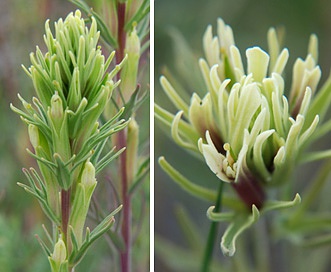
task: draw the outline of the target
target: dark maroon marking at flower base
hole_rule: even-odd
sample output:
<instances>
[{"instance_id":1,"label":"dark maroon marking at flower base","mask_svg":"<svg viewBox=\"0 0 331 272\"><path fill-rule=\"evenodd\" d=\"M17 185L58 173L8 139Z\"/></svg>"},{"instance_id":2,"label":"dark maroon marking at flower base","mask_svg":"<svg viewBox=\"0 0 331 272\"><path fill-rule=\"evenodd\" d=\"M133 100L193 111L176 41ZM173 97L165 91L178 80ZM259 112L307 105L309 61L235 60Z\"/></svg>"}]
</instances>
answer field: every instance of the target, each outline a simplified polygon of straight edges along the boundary
<instances>
[{"instance_id":1,"label":"dark maroon marking at flower base","mask_svg":"<svg viewBox=\"0 0 331 272\"><path fill-rule=\"evenodd\" d=\"M253 204L259 209L263 206L265 199L265 193L261 185L260 181L255 178L257 177L255 177L249 173L245 173L244 175L240 175L240 176L237 182L235 182L231 183L233 187L238 195L250 210Z\"/></svg>"}]
</instances>

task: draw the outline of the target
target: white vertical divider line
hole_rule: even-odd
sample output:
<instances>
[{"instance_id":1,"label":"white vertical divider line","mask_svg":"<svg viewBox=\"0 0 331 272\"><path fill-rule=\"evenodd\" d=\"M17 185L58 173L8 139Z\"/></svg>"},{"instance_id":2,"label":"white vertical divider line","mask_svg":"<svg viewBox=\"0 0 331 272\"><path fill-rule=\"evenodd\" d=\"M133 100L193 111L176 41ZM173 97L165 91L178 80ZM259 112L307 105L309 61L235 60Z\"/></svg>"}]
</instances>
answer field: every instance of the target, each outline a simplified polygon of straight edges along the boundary
<instances>
[{"instance_id":1,"label":"white vertical divider line","mask_svg":"<svg viewBox=\"0 0 331 272\"><path fill-rule=\"evenodd\" d=\"M150 59L150 272L155 272L154 255L154 232L155 234L154 227L154 169L154 85L154 27L154 0L150 0Z\"/></svg>"}]
</instances>

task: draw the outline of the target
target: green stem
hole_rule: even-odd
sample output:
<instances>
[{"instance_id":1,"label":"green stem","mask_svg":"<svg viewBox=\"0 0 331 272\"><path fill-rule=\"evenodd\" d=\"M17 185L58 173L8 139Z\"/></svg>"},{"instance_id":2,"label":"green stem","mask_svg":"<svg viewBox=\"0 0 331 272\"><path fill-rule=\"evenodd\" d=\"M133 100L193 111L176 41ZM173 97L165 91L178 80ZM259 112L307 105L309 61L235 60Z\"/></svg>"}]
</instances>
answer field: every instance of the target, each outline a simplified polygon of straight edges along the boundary
<instances>
[{"instance_id":1,"label":"green stem","mask_svg":"<svg viewBox=\"0 0 331 272\"><path fill-rule=\"evenodd\" d=\"M218 224L220 223L216 222L212 222L210 226L207 242L204 253L202 265L201 272L208 272L212 258L213 253L214 243L216 239ZM220 212L221 210L222 195L223 189L223 183L221 180L220 184L217 199L215 205L214 211L216 212Z\"/></svg>"}]
</instances>

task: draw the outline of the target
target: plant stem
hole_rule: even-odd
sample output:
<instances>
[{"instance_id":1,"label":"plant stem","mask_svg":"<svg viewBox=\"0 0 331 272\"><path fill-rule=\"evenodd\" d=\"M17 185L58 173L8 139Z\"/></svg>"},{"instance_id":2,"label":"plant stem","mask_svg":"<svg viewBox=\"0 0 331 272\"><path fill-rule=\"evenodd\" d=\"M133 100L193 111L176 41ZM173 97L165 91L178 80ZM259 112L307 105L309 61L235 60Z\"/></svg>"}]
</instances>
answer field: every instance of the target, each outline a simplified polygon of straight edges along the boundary
<instances>
[{"instance_id":1,"label":"plant stem","mask_svg":"<svg viewBox=\"0 0 331 272\"><path fill-rule=\"evenodd\" d=\"M126 34L124 29L125 25L125 16L126 4L124 3L118 3L117 9L118 21L118 47L116 51L116 61L118 65L122 60L124 57L124 52L126 40ZM119 70L118 77L120 77L120 72L120 71Z\"/></svg>"},{"instance_id":2,"label":"plant stem","mask_svg":"<svg viewBox=\"0 0 331 272\"><path fill-rule=\"evenodd\" d=\"M127 152L123 152L120 156L120 164L121 180L122 190L123 212L123 216L121 228L121 232L125 245L124 251L122 251L120 255L121 263L121 272L131 272L131 197L129 193L129 182L127 174L126 153ZM118 2L117 6L118 24L118 47L116 53L116 60L117 64L121 62L124 57L124 52L126 40L126 33L124 29L125 23L126 4ZM127 142L126 135L126 130L121 130L118 134L118 143L119 149L125 147ZM120 78L120 73L118 73L118 77Z\"/></svg>"},{"instance_id":3,"label":"plant stem","mask_svg":"<svg viewBox=\"0 0 331 272\"><path fill-rule=\"evenodd\" d=\"M71 191L70 187L67 191L63 189L61 191L61 209L62 225L63 239L66 245L67 251L67 255L69 252L69 247L70 247L68 239L68 228L70 212L70 199ZM74 270L74 268L72 267L68 267L68 272L73 272Z\"/></svg>"},{"instance_id":4,"label":"plant stem","mask_svg":"<svg viewBox=\"0 0 331 272\"><path fill-rule=\"evenodd\" d=\"M212 222L210 226L207 242L204 253L202 265L201 272L208 272L212 258L214 245L215 240L217 232L218 222ZM222 195L223 189L223 183L221 180L220 184L217 198L214 211L216 212L220 212L221 210Z\"/></svg>"},{"instance_id":5,"label":"plant stem","mask_svg":"<svg viewBox=\"0 0 331 272\"><path fill-rule=\"evenodd\" d=\"M123 239L124 239L125 247L124 251L121 252L121 264L122 272L130 272L131 270L131 212L131 197L129 193L129 182L127 176L126 152L122 152L120 159L120 166L122 182L122 191L123 211L123 215L121 231ZM120 148L124 147L126 143L126 137L125 130L122 130L119 134L119 142Z\"/></svg>"},{"instance_id":6,"label":"plant stem","mask_svg":"<svg viewBox=\"0 0 331 272\"><path fill-rule=\"evenodd\" d=\"M62 229L64 235L63 240L64 238L65 243L67 243L68 239L67 235L68 227L70 212L70 197L71 191L69 188L68 191L62 189L61 192L61 203ZM68 248L68 245L67 246Z\"/></svg>"}]
</instances>

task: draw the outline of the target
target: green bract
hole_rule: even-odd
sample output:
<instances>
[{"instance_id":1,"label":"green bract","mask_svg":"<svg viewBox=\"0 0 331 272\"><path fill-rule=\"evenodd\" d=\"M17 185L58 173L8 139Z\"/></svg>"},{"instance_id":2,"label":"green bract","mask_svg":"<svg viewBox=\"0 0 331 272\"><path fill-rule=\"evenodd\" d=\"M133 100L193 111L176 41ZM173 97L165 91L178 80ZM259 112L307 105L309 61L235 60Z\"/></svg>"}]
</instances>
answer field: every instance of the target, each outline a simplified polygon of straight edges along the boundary
<instances>
[{"instance_id":1,"label":"green bract","mask_svg":"<svg viewBox=\"0 0 331 272\"><path fill-rule=\"evenodd\" d=\"M65 244L61 237L60 237L56 244L55 244L53 253L48 258L50 263L51 269L52 272L64 272L68 271L68 264L66 248Z\"/></svg>"},{"instance_id":2,"label":"green bract","mask_svg":"<svg viewBox=\"0 0 331 272\"><path fill-rule=\"evenodd\" d=\"M176 143L191 152L202 155L205 162L213 173L222 181L230 183L247 208L243 215L231 217L231 224L222 241L222 251L232 256L234 252L234 241L240 232L255 222L260 210L291 206L301 201L294 200L285 205L269 206L267 186L287 182L298 160L298 156L310 140L319 122L319 112L323 117L328 103L327 86L315 99L314 95L321 76L321 71L317 63L317 39L315 35L311 36L306 60L299 59L294 63L292 84L290 88L286 86L282 74L290 54L287 49L281 50L275 29L270 29L268 33L269 54L257 46L246 49L247 69L244 68L239 49L235 46L232 29L219 18L217 31L218 35L213 37L211 25L207 29L203 38L203 45L206 59L200 59L199 64L205 85L204 96L193 93L190 101L185 101L165 76L160 81L163 89L178 110L177 114L173 115L159 106L155 107L156 117L171 128L171 135ZM205 198L206 189L194 186L188 187L185 178L175 173L174 169L162 158L160 162L161 166L186 189L196 195ZM247 217L247 211L253 210L253 217ZM286 89L290 90L289 100L285 95ZM325 101L321 101L324 96Z\"/></svg>"},{"instance_id":3,"label":"green bract","mask_svg":"<svg viewBox=\"0 0 331 272\"><path fill-rule=\"evenodd\" d=\"M21 110L11 105L12 109L21 116L22 119L28 126L30 140L35 152L28 151L32 156L37 159L41 176L33 169L24 171L30 182L30 186L19 184L27 191L37 197L43 209L48 216L59 228L64 238L55 245L54 253L50 259L52 265L61 265L55 258L57 250L65 240L67 248L66 257L70 267L74 267L84 254L89 245L110 227L113 221L112 217L118 210L108 217L92 233L88 229L84 237L84 226L91 198L96 184L95 174L120 153L123 149L115 153L113 149L106 152L102 152L106 142L111 135L124 128L128 124L123 120L117 120L123 114L123 108L114 116L101 125L98 121L112 95L112 91L116 88L120 81L114 82L113 78L122 67L124 60L111 71L107 73L115 53L111 53L109 57L105 58L98 43L100 37L94 17L89 28L86 26L79 10L74 13L70 13L64 21L60 19L55 24L55 30L53 35L47 20L45 27L46 34L44 36L47 51L44 55L37 46L36 53L31 53L30 57L32 65L28 69L24 68L27 73L32 79L36 94L31 104L19 96L25 109ZM48 255L52 252L47 248Z\"/></svg>"}]
</instances>

